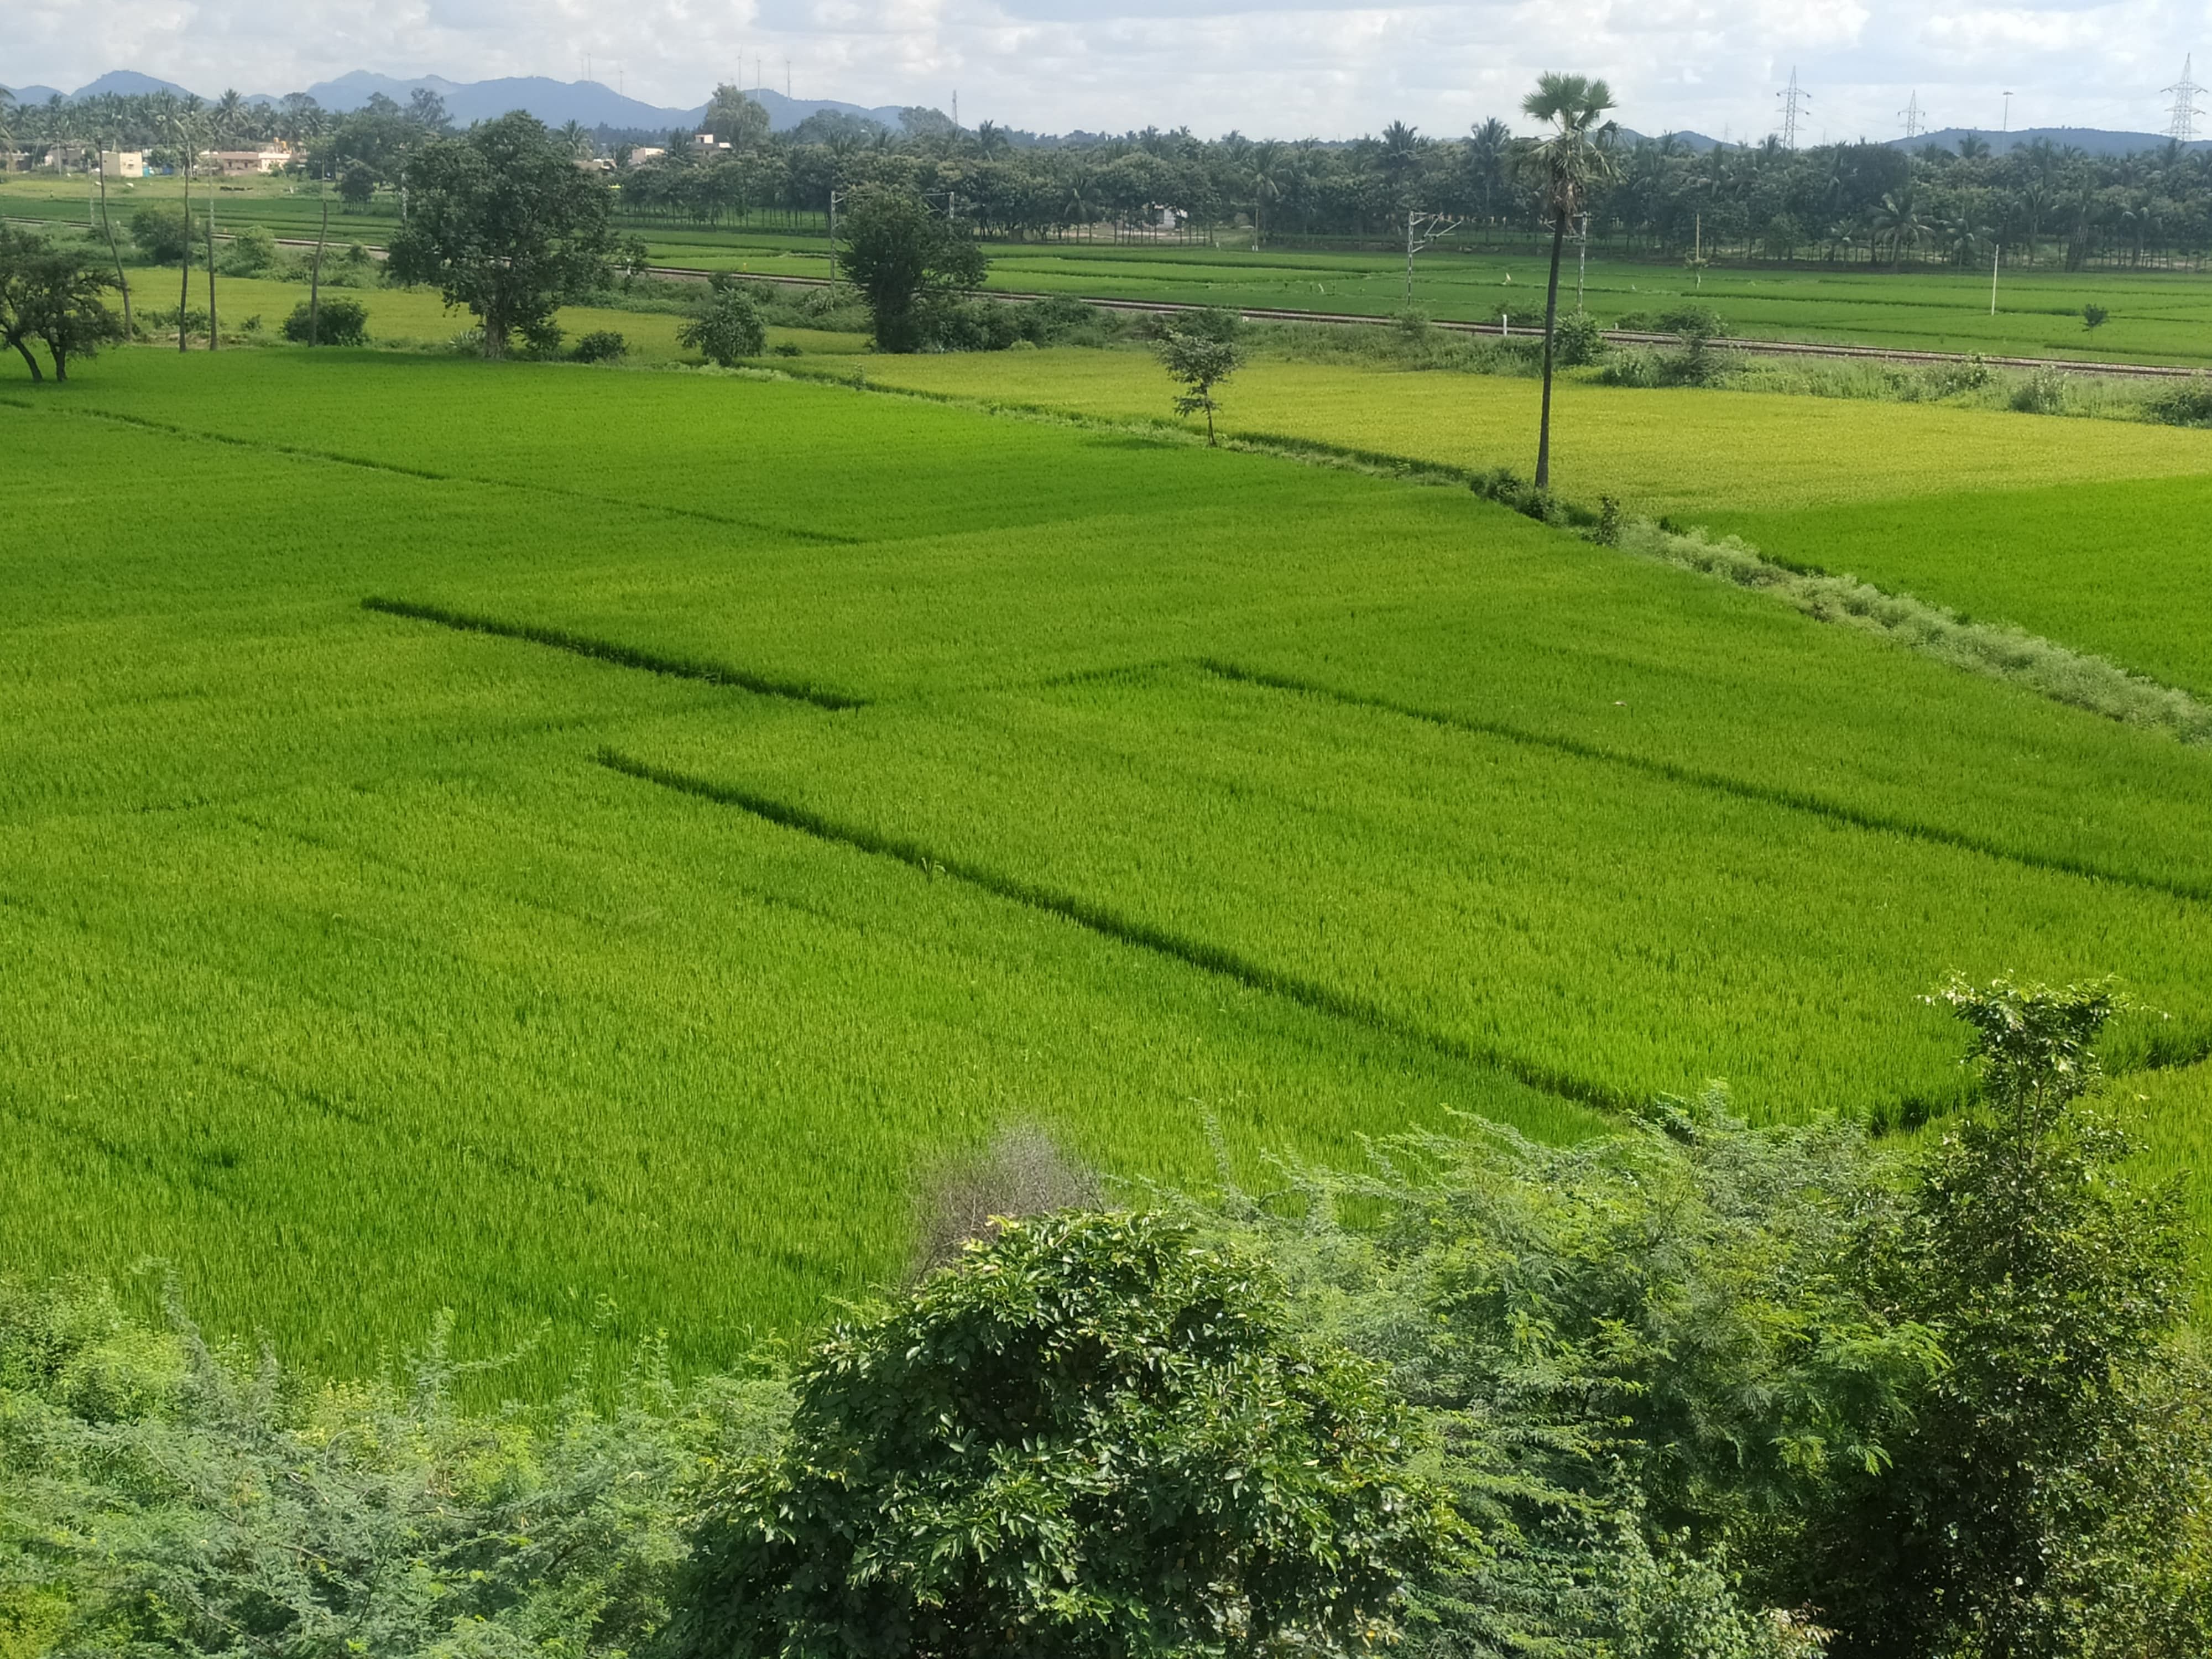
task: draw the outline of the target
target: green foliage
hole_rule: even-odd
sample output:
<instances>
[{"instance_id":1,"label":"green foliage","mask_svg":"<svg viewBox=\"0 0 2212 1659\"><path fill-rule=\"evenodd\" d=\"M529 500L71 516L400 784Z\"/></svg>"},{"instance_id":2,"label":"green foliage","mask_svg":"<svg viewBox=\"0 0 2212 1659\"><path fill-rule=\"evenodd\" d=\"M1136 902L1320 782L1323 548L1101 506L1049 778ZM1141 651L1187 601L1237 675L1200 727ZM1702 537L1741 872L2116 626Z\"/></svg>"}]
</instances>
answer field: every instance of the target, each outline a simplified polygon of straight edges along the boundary
<instances>
[{"instance_id":1,"label":"green foliage","mask_svg":"<svg viewBox=\"0 0 2212 1659\"><path fill-rule=\"evenodd\" d=\"M710 362L726 368L761 355L766 345L766 327L748 285L727 280L714 283L705 312L684 325L678 331L678 343L700 353Z\"/></svg>"},{"instance_id":2,"label":"green foliage","mask_svg":"<svg viewBox=\"0 0 2212 1659\"><path fill-rule=\"evenodd\" d=\"M2145 408L2149 419L2166 424L2185 427L2212 427L2212 382L2199 374L2183 383L2160 392Z\"/></svg>"},{"instance_id":3,"label":"green foliage","mask_svg":"<svg viewBox=\"0 0 2212 1659\"><path fill-rule=\"evenodd\" d=\"M541 350L558 339L551 319L561 303L602 286L611 278L611 198L604 182L576 167L572 156L534 118L518 112L474 126L462 137L430 140L408 161L405 177L411 193L410 216L391 239L386 271L393 282L435 285L449 305L466 306L479 319L486 356L504 356L515 334Z\"/></svg>"},{"instance_id":4,"label":"green foliage","mask_svg":"<svg viewBox=\"0 0 2212 1659\"><path fill-rule=\"evenodd\" d=\"M1405 1420L1369 1364L1293 1333L1264 1268L1158 1215L1070 1213L1006 1224L901 1305L839 1328L801 1373L788 1444L733 1486L706 1534L679 1652L691 1659L799 1655L945 1656L987 1651L1100 1659L1135 1652L1164 1656L1361 1651L1389 1636L1407 1588L1449 1537L1431 1499L1406 1472Z\"/></svg>"},{"instance_id":5,"label":"green foliage","mask_svg":"<svg viewBox=\"0 0 2212 1659\"><path fill-rule=\"evenodd\" d=\"M274 235L266 227L248 223L234 231L225 269L228 273L246 276L261 276L270 271L277 261L278 251Z\"/></svg>"},{"instance_id":6,"label":"green foliage","mask_svg":"<svg viewBox=\"0 0 2212 1659\"><path fill-rule=\"evenodd\" d=\"M66 381L71 359L94 357L100 346L124 337L122 319L106 305L105 295L117 286L117 279L78 248L52 246L40 237L0 224L0 348L16 351L34 381L44 378L32 347L41 344L46 349L57 381Z\"/></svg>"},{"instance_id":7,"label":"green foliage","mask_svg":"<svg viewBox=\"0 0 2212 1659\"><path fill-rule=\"evenodd\" d=\"M46 1627L33 1650L94 1656L336 1652L622 1655L650 1647L668 1624L701 1476L726 1460L758 1455L773 1443L787 1407L779 1384L720 1381L678 1390L650 1350L602 1410L580 1392L537 1414L466 1415L454 1390L482 1368L453 1361L441 1333L392 1380L320 1387L263 1358L210 1346L188 1323L158 1335L135 1325L102 1293L0 1284L0 1612L27 1606Z\"/></svg>"},{"instance_id":8,"label":"green foliage","mask_svg":"<svg viewBox=\"0 0 2212 1659\"><path fill-rule=\"evenodd\" d=\"M1233 313L1200 312L1181 319L1164 331L1155 346L1155 353L1170 377L1186 388L1175 400L1174 408L1178 416L1206 415L1209 446L1217 443L1214 418L1218 405L1213 393L1218 385L1233 374L1243 360L1237 343Z\"/></svg>"},{"instance_id":9,"label":"green foliage","mask_svg":"<svg viewBox=\"0 0 2212 1659\"><path fill-rule=\"evenodd\" d=\"M1555 362L1561 367L1581 367L1601 362L1607 350L1603 331L1596 319L1586 312L1574 312L1559 318L1553 335Z\"/></svg>"},{"instance_id":10,"label":"green foliage","mask_svg":"<svg viewBox=\"0 0 2212 1659\"><path fill-rule=\"evenodd\" d=\"M577 362L593 363L619 361L627 355L628 344L621 332L611 331L594 331L580 337L572 349L572 355Z\"/></svg>"},{"instance_id":11,"label":"green foliage","mask_svg":"<svg viewBox=\"0 0 2212 1659\"><path fill-rule=\"evenodd\" d=\"M1920 1161L1918 1186L1895 1231L1861 1246L1882 1305L1937 1330L1948 1363L1917 1404L1912 1430L1879 1479L1846 1487L1838 1514L1814 1530L1809 1559L1833 1617L1853 1634L1850 1652L1976 1651L2061 1659L2094 1644L2106 1602L2156 1601L2174 1551L2202 1545L2189 1536L2212 1454L2201 1422L2173 1425L2148 1407L2172 1392L2172 1342L2185 1305L2185 1256L2174 1191L2141 1189L2124 1174L2134 1148L2115 1123L2082 1098L2099 1078L2094 1041L2122 1002L2105 986L2056 989L2002 979L1984 988L1954 980L1941 998L1970 1025L1986 1103L1949 1127ZM2118 1559L2110 1547L2118 1528L2136 1540ZM2199 1622L2189 1650L2201 1651L2212 1629Z\"/></svg>"},{"instance_id":12,"label":"green foliage","mask_svg":"<svg viewBox=\"0 0 2212 1659\"><path fill-rule=\"evenodd\" d=\"M191 246L191 228L182 207L167 203L148 203L136 209L130 222L131 239L143 255L157 264L176 264L185 258Z\"/></svg>"},{"instance_id":13,"label":"green foliage","mask_svg":"<svg viewBox=\"0 0 2212 1659\"><path fill-rule=\"evenodd\" d=\"M2082 314L2085 330L2094 331L2107 321L2110 314L2106 307L2093 302L2083 305Z\"/></svg>"},{"instance_id":14,"label":"green foliage","mask_svg":"<svg viewBox=\"0 0 2212 1659\"><path fill-rule=\"evenodd\" d=\"M2010 395L2010 407L2016 412L2057 416L2069 412L2072 392L2069 377L2064 371L2053 368L2036 369L2016 383Z\"/></svg>"},{"instance_id":15,"label":"green foliage","mask_svg":"<svg viewBox=\"0 0 2212 1659\"><path fill-rule=\"evenodd\" d=\"M921 349L933 337L933 313L954 292L981 286L988 264L969 233L910 194L879 187L857 190L842 219L841 268L868 301L877 349L895 354Z\"/></svg>"},{"instance_id":16,"label":"green foliage","mask_svg":"<svg viewBox=\"0 0 2212 1659\"><path fill-rule=\"evenodd\" d=\"M354 347L368 343L368 310L361 301L343 296L325 295L316 305L304 301L296 305L280 327L284 339L299 343Z\"/></svg>"}]
</instances>

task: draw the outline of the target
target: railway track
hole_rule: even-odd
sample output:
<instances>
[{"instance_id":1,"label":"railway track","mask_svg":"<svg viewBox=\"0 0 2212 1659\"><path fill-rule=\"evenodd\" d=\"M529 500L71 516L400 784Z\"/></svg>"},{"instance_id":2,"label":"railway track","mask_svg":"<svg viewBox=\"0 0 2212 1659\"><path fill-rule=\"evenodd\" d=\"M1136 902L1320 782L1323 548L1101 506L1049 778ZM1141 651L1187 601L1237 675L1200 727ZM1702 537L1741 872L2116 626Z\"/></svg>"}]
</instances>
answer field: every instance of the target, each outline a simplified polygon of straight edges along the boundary
<instances>
[{"instance_id":1,"label":"railway track","mask_svg":"<svg viewBox=\"0 0 2212 1659\"><path fill-rule=\"evenodd\" d=\"M1773 356L1852 360L1923 365L1960 364L1976 360L1969 354L1826 343L1730 337L1724 342L1729 349ZM2185 366L1982 354L1978 361L1990 367L2148 379L2187 379L2205 370ZM1101 309L1130 313L1173 315L1206 308L1185 303L1000 289L978 290L979 297L1024 304L1054 297L1073 298ZM1248 319L1353 326L1389 326L1391 317L1297 309L1242 307L1238 313ZM1437 319L1431 325L1447 331L1509 338L1516 332L1508 320L1497 323ZM1678 336L1663 332L1608 330L1602 332L1609 343L1630 345L1671 345L1681 343ZM720 272L703 268L651 264L641 274L672 280L703 282ZM804 289L831 287L828 278L740 272L747 280ZM312 239L276 238L278 246L298 249L314 247ZM8 222L40 226L51 222L18 218ZM366 250L374 258L383 258L385 249L371 246ZM1538 331L1526 327L1516 331L1524 337Z\"/></svg>"}]
</instances>

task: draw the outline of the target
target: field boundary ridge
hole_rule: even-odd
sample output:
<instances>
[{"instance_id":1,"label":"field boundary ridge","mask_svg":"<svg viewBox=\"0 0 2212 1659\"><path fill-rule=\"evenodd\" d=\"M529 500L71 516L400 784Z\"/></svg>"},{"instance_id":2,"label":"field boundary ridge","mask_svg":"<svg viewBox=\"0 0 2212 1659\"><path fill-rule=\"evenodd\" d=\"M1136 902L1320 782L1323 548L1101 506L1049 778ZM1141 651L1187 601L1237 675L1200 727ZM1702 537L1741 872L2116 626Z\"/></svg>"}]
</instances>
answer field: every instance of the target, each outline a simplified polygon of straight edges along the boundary
<instances>
[{"instance_id":1,"label":"field boundary ridge","mask_svg":"<svg viewBox=\"0 0 2212 1659\"><path fill-rule=\"evenodd\" d=\"M868 707L865 699L709 660L665 655L554 627L511 621L422 602L373 595L362 599L361 608L375 613L431 623L451 629L520 641L630 669L736 689L839 712Z\"/></svg>"},{"instance_id":2,"label":"field boundary ridge","mask_svg":"<svg viewBox=\"0 0 2212 1659\"><path fill-rule=\"evenodd\" d=\"M1859 809L1806 792L1753 783L1561 734L1545 733L1505 722L1435 709L1213 657L1193 659L1202 672L1228 681L1395 715L1400 718L1538 748L1751 802L1814 816L1862 832L1894 835L2045 872L2106 883L2193 902L2212 902L2212 884L2194 884L2127 874L2080 860L2017 850L1962 832Z\"/></svg>"},{"instance_id":3,"label":"field boundary ridge","mask_svg":"<svg viewBox=\"0 0 2212 1659\"><path fill-rule=\"evenodd\" d=\"M1035 884L969 860L941 857L919 842L852 824L770 795L668 769L607 747L598 751L598 763L617 774L738 811L826 842L901 863L932 878L947 878L1073 924L1099 936L1230 980L1243 987L1460 1061L1489 1067L1528 1087L1574 1103L1615 1114L1632 1109L1639 1097L1620 1089L1536 1064L1504 1050L1451 1038L1398 1017L1365 1000L1254 962L1235 951L1126 916L1102 904Z\"/></svg>"}]
</instances>

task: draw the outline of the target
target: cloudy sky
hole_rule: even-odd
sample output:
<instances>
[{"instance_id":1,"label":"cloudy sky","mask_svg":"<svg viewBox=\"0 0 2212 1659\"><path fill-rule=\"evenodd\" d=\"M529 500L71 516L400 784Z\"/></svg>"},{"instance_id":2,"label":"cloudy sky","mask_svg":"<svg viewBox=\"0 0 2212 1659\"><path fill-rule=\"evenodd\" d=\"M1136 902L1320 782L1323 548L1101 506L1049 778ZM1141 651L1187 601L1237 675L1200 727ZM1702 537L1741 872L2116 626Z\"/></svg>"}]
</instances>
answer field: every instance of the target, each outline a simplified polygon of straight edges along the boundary
<instances>
[{"instance_id":1,"label":"cloudy sky","mask_svg":"<svg viewBox=\"0 0 2212 1659\"><path fill-rule=\"evenodd\" d=\"M0 84L76 87L109 68L136 68L203 91L285 92L355 68L471 81L507 75L593 76L652 102L688 106L759 58L769 82L808 96L947 106L957 89L962 118L1047 131L1188 125L1202 133L1348 137L1400 118L1438 135L1511 108L1537 70L1567 68L1606 75L1631 127L1758 137L1778 126L1778 90L1795 67L1808 93L1802 138L1894 136L1913 92L1936 125L1998 126L2011 89L2011 124L2164 130L2166 98L2186 54L2204 48L2212 82L2212 3L2201 0L1446 0L1370 9L1309 0L8 0L0 8Z\"/></svg>"}]
</instances>

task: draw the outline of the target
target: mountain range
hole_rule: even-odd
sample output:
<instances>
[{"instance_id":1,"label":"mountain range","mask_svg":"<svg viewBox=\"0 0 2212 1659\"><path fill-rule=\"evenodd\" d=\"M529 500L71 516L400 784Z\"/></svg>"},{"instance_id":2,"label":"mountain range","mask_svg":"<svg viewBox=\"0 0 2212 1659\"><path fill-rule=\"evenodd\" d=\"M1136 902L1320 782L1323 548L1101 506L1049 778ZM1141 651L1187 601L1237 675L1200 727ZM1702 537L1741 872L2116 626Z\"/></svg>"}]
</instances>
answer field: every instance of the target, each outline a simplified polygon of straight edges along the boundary
<instances>
[{"instance_id":1,"label":"mountain range","mask_svg":"<svg viewBox=\"0 0 2212 1659\"><path fill-rule=\"evenodd\" d=\"M403 104L419 88L438 94L453 120L463 125L522 109L556 127L574 119L584 126L659 131L692 125L703 117L705 104L685 108L659 106L627 97L596 81L564 82L544 77L515 77L459 83L433 76L404 79L358 70L304 88L326 109L343 112L360 108L379 92ZM769 112L772 131L787 131L817 112L831 111L870 119L896 130L899 125L900 106L870 107L836 100L797 100L765 88L748 91ZM180 97L196 95L182 86L134 70L111 71L69 94L44 85L12 88L20 102L39 105L59 95L66 100L108 94L136 95L167 91ZM273 94L254 94L247 102L276 102Z\"/></svg>"},{"instance_id":2,"label":"mountain range","mask_svg":"<svg viewBox=\"0 0 2212 1659\"><path fill-rule=\"evenodd\" d=\"M584 126L659 132L695 125L703 116L705 105L680 108L649 105L589 80L564 82L544 77L515 77L459 83L433 76L403 79L357 70L305 88L325 109L343 112L360 108L379 92L404 105L418 88L437 93L453 120L463 125L521 109L556 127L574 119ZM2160 135L2069 127L2044 127L1999 133L1949 128L1886 143L1915 149L1931 144L1951 150L1970 135L1999 155L2039 138L2103 157L2159 149L2167 141ZM768 110L772 131L787 131L817 112L831 111L872 120L895 131L900 126L900 106L866 106L835 100L795 100L763 87L748 93ZM117 70L67 94L40 84L12 88L20 101L29 105L109 94L131 95L167 91L180 97L192 95L182 86L136 71ZM1703 154L1720 142L1694 131L1673 134L1689 150ZM247 102L276 102L271 94L256 94ZM2188 148L2199 150L2212 145L2212 140L2196 140Z\"/></svg>"}]
</instances>

